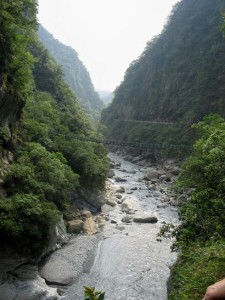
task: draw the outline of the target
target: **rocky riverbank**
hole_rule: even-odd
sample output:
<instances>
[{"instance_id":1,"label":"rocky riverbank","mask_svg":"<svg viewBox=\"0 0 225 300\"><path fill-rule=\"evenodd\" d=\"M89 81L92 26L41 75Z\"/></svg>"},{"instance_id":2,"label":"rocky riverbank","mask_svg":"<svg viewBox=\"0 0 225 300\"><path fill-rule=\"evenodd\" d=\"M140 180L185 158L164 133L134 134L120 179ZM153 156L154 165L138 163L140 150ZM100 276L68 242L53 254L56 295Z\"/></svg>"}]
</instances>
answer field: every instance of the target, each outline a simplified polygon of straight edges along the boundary
<instances>
[{"instance_id":1,"label":"rocky riverbank","mask_svg":"<svg viewBox=\"0 0 225 300\"><path fill-rule=\"evenodd\" d=\"M80 300L83 296L83 285L95 286L101 290L106 290L107 300L116 299L137 299L137 294L140 299L146 299L146 293L152 293L151 299L166 299L166 282L170 272L168 267L175 258L170 252L171 241L156 242L156 238L163 221L177 222L177 206L178 202L170 188L170 182L174 180L179 172L179 168L169 161L162 167L145 167L132 164L115 155L111 155L112 162L106 187L105 203L101 208L101 212L95 216L83 206L83 210L74 209L66 214L69 231L73 230L75 223L80 224L80 234L75 230L68 244L51 255L40 267L40 274L50 285L58 287L58 292L66 299ZM84 225L87 220L93 225L91 231L87 232Z\"/></svg>"},{"instance_id":2,"label":"rocky riverbank","mask_svg":"<svg viewBox=\"0 0 225 300\"><path fill-rule=\"evenodd\" d=\"M166 299L166 282L169 275L168 267L175 258L170 252L171 241L164 241L159 244L156 240L161 224L166 221L177 223L177 206L182 199L176 199L170 187L170 183L174 181L180 170L174 161L168 161L160 166L150 166L141 159L139 166L125 161L119 156L111 154L111 168L109 172L104 201L98 197L98 202L103 204L99 213L91 212L89 203L84 201L78 206L71 207L64 215L64 219L70 238L65 245L44 259L39 265L39 271L36 264L31 265L24 262L18 264L18 270L24 270L17 272L11 270L1 283L0 290L4 300L21 299L26 300L52 300L61 298L74 300L83 298L83 285L95 286L99 289L107 291L107 300L116 299L126 300L131 299L146 299L147 292L153 293L150 299ZM137 161L141 158L135 157L133 161ZM115 291L116 284L119 296ZM132 284L136 287L134 291ZM67 239L65 234L63 239ZM125 287L120 286L125 283Z\"/></svg>"},{"instance_id":3,"label":"rocky riverbank","mask_svg":"<svg viewBox=\"0 0 225 300\"><path fill-rule=\"evenodd\" d=\"M56 288L52 288L47 285L44 279L39 276L38 271L38 259L35 260L25 256L22 257L15 253L10 249L5 249L5 251L1 252L0 261L0 300L57 300L60 298ZM61 220L56 227L52 229L51 235L51 239L48 246L43 254L43 256L50 252L54 251L62 245L68 242L68 237L66 231L65 225L62 219Z\"/></svg>"}]
</instances>

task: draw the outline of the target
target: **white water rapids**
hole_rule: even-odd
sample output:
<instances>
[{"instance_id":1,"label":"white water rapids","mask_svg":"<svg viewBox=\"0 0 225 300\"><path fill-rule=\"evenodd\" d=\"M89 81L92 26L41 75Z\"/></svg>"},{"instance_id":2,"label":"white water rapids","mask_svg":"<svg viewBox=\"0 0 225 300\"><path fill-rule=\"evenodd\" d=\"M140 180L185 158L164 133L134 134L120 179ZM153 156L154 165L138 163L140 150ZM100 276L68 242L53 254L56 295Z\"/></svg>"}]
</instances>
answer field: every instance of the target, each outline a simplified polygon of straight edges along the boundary
<instances>
[{"instance_id":1,"label":"white water rapids","mask_svg":"<svg viewBox=\"0 0 225 300\"><path fill-rule=\"evenodd\" d=\"M114 170L116 175L128 181L118 184L126 189L123 198L132 197L138 210L135 215L145 212L154 214L158 219L158 223L152 224L149 223L143 224L134 223L128 224L121 223L121 220L126 214L121 211L121 204L114 207L106 206L107 213L109 214L109 220L106 224L101 234L102 238L85 237L79 236L74 238L73 242L69 245L59 250L59 256L64 255L70 261L74 256L74 266L80 265L79 276L74 277L72 285L66 290L62 298L65 300L84 300L84 295L83 286L95 286L97 291L106 291L105 300L166 300L167 296L166 283L169 276L169 272L168 263L176 258L176 254L170 252L170 247L172 242L169 240L157 241L157 234L163 221L177 223L177 213L175 208L171 206L164 208L157 208L157 204L161 203L157 197L152 195L146 186L146 182L143 179L145 169L126 161L114 154L110 154L110 158L117 164L121 162L121 166ZM84 261L79 261L79 257L76 253L75 248L84 249L85 244L90 257ZM112 185L118 185L114 179L110 179ZM73 261L67 266L73 268ZM99 245L93 246L93 241Z\"/></svg>"}]
</instances>

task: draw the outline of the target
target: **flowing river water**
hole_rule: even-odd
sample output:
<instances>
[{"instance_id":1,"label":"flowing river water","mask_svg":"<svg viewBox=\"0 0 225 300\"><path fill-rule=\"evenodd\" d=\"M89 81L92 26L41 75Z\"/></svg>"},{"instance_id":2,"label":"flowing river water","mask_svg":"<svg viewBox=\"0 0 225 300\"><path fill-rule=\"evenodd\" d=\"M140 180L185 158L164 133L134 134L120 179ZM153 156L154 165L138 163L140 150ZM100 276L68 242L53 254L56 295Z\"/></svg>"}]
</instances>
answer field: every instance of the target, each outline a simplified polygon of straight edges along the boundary
<instances>
[{"instance_id":1,"label":"flowing river water","mask_svg":"<svg viewBox=\"0 0 225 300\"><path fill-rule=\"evenodd\" d=\"M176 259L176 254L170 252L171 240L165 240L158 242L156 238L163 221L176 223L178 220L176 208L169 206L160 208L160 200L149 191L143 178L144 174L144 168L126 161L116 154L110 154L110 158L119 166L114 171L116 176L127 180L118 184L126 189L123 198L130 197L135 204L136 210L135 215L145 212L153 214L158 217L158 222L153 224L147 223L141 224L132 222L131 224L121 223L121 220L125 214L121 210L121 205L117 205L113 208L106 205L105 209L109 216L109 220L104 227L100 239L96 238L93 244L93 237L85 237L86 248L89 248L90 257L86 261L82 262L82 271L65 292L63 300L80 300L84 299L83 286L95 286L97 291L106 291L106 300L163 300L167 299L167 294L166 283L169 276L169 264ZM112 187L118 186L114 178L110 179ZM79 237L75 237L74 241L76 246L79 245ZM73 244L65 247L73 247ZM74 251L74 259L76 254Z\"/></svg>"}]
</instances>

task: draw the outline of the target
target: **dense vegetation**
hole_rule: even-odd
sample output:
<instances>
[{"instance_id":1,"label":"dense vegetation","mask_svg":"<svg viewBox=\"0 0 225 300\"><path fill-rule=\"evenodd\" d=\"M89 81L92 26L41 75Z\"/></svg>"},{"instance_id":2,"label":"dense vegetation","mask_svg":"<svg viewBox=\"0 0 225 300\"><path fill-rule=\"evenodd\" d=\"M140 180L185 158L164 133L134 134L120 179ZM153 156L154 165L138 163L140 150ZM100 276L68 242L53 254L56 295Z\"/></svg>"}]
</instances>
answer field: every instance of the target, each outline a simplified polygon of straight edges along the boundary
<instances>
[{"instance_id":1,"label":"dense vegetation","mask_svg":"<svg viewBox=\"0 0 225 300\"><path fill-rule=\"evenodd\" d=\"M59 41L54 38L44 27L40 25L39 27L38 34L40 39L55 59L57 63L61 65L63 72L65 76L65 80L75 93L83 109L96 121L99 117L100 112L103 108L104 104L100 99L97 92L95 91L89 74L86 68L80 60L77 53L74 49L70 47L65 45Z\"/></svg>"},{"instance_id":2,"label":"dense vegetation","mask_svg":"<svg viewBox=\"0 0 225 300\"><path fill-rule=\"evenodd\" d=\"M32 37L36 24L36 5L35 1L19 1L9 2L5 0L2 0L0 4L0 82L0 125L13 126L13 122L18 119L21 109L25 102L25 100L31 91L32 83L31 69L32 61L32 57L27 47Z\"/></svg>"},{"instance_id":3,"label":"dense vegetation","mask_svg":"<svg viewBox=\"0 0 225 300\"><path fill-rule=\"evenodd\" d=\"M214 1L208 0L184 0L177 3L174 8L162 33L147 44L146 48L140 57L130 65L121 84L116 90L113 102L102 114L102 120L108 127L108 137L130 141L135 140L156 143L191 144L194 138L190 125L210 113L219 113L225 116L225 78L224 74L225 52L225 43L220 28L223 20L222 16L225 9L225 4L223 0ZM167 126L129 122L126 120L139 120L163 122L169 121L175 124Z\"/></svg>"},{"instance_id":4,"label":"dense vegetation","mask_svg":"<svg viewBox=\"0 0 225 300\"><path fill-rule=\"evenodd\" d=\"M224 225L225 227L225 217L224 213L225 207L225 127L225 121L218 116L210 116L204 118L204 121L198 123L195 127L201 136L194 145L194 151L193 153L184 164L182 173L177 184L180 187L193 188L192 199L183 205L181 211L181 216L182 224L179 228L176 234L177 238L177 243L187 243L196 239L201 240L207 240L215 238L225 238Z\"/></svg>"},{"instance_id":5,"label":"dense vegetation","mask_svg":"<svg viewBox=\"0 0 225 300\"><path fill-rule=\"evenodd\" d=\"M225 271L224 267L225 263L224 249L225 245L225 219L224 215L225 205L224 199L225 191L225 121L217 115L206 116L203 121L194 126L198 133L199 137L194 146L193 154L189 157L185 163L180 177L176 185L178 191L192 188L192 195L190 200L183 203L179 209L181 224L172 233L176 238L176 242L174 246L182 250L181 254L173 270L170 282L170 294L169 299L173 300L177 299L202 299L207 286L211 284L225 276Z\"/></svg>"},{"instance_id":6,"label":"dense vegetation","mask_svg":"<svg viewBox=\"0 0 225 300\"><path fill-rule=\"evenodd\" d=\"M103 190L108 166L105 148L100 144L86 141L91 137L97 137L87 116L83 113L71 88L64 82L62 70L41 43L37 40L35 32L36 26L36 0L25 0L7 3L2 1L0 13L7 18L1 31L0 37L9 41L9 51L3 52L6 46L4 42L1 54L1 58L6 65L4 70L4 87L1 92L1 98L0 102L2 106L3 120L8 120L12 123L2 122L1 133L2 154L8 149L14 152L14 163L6 176L1 178L4 182L2 194L0 201L0 223L1 249L10 247L21 253L29 255L39 255L47 245L51 228L59 219L60 211L64 209L69 202L72 193L81 186L89 190ZM9 118L16 113L19 121L15 127L15 118ZM15 23L7 28L7 19L10 23L15 17ZM22 118L20 112L24 106ZM4 106L8 101L11 106Z\"/></svg>"}]
</instances>

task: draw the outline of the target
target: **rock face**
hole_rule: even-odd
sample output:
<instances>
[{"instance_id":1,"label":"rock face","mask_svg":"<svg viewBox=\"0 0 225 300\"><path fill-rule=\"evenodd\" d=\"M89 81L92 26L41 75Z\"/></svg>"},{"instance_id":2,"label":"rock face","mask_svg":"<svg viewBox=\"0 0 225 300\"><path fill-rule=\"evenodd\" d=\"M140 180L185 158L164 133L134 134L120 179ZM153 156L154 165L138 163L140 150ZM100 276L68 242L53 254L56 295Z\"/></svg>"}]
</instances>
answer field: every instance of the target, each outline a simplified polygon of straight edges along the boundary
<instances>
[{"instance_id":1,"label":"rock face","mask_svg":"<svg viewBox=\"0 0 225 300\"><path fill-rule=\"evenodd\" d=\"M80 274L83 272L85 263L86 263L85 269L88 271L92 264L88 260L92 251L95 251L96 246L98 243L98 236L96 235L89 236L85 235L81 235L74 238L72 238L67 246L60 249L51 254L40 268L39 272L40 276L44 278L47 282L56 283L59 285L66 285L70 284L79 278Z\"/></svg>"},{"instance_id":2,"label":"rock face","mask_svg":"<svg viewBox=\"0 0 225 300\"><path fill-rule=\"evenodd\" d=\"M17 254L12 252L11 253L9 248L7 251L0 253L0 299L3 300L56 300L60 298L55 288L49 288L46 284L44 280L38 275L38 260L32 260L28 257L22 257ZM66 231L65 225L63 219L61 218L60 222L51 230L50 235L50 239L49 244L43 253L43 255L53 251L58 248L64 243L68 242L68 237Z\"/></svg>"},{"instance_id":3,"label":"rock face","mask_svg":"<svg viewBox=\"0 0 225 300\"><path fill-rule=\"evenodd\" d=\"M55 250L61 246L69 241L69 238L67 234L66 227L63 219L61 216L61 219L57 225L53 228L51 234L50 232L50 237L49 244L46 250L45 251L44 255Z\"/></svg>"},{"instance_id":4,"label":"rock face","mask_svg":"<svg viewBox=\"0 0 225 300\"><path fill-rule=\"evenodd\" d=\"M105 203L105 198L102 192L97 191L91 191L81 188L78 193L74 195L74 203L79 204L78 208L82 209L85 207L92 212L96 212L100 210L102 205L106 204Z\"/></svg>"},{"instance_id":5,"label":"rock face","mask_svg":"<svg viewBox=\"0 0 225 300\"><path fill-rule=\"evenodd\" d=\"M36 276L35 280L25 280L27 281L17 280L13 279L1 282L0 289L0 299L5 300L15 300L13 299L20 300L56 300L60 299L56 288L49 288L46 284L44 278L43 280L40 276Z\"/></svg>"}]
</instances>

